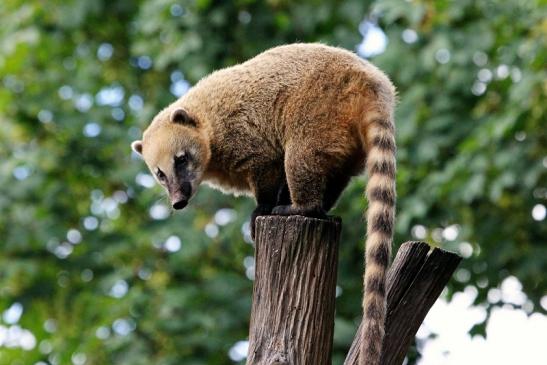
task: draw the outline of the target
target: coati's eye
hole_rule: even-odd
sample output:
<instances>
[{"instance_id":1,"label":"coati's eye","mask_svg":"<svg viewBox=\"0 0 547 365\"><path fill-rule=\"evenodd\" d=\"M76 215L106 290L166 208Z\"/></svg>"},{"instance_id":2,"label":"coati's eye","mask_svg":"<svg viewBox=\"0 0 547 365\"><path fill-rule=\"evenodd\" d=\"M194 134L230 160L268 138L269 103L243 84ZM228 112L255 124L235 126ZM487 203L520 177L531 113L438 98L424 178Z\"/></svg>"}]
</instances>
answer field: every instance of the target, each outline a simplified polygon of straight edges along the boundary
<instances>
[{"instance_id":1,"label":"coati's eye","mask_svg":"<svg viewBox=\"0 0 547 365\"><path fill-rule=\"evenodd\" d=\"M158 168L156 173L158 180L162 181L160 182L165 182L166 180L166 176L162 170Z\"/></svg>"},{"instance_id":2,"label":"coati's eye","mask_svg":"<svg viewBox=\"0 0 547 365\"><path fill-rule=\"evenodd\" d=\"M188 161L188 157L187 153L184 153L183 151L183 153L175 155L174 160L176 166L178 166L186 164Z\"/></svg>"}]
</instances>

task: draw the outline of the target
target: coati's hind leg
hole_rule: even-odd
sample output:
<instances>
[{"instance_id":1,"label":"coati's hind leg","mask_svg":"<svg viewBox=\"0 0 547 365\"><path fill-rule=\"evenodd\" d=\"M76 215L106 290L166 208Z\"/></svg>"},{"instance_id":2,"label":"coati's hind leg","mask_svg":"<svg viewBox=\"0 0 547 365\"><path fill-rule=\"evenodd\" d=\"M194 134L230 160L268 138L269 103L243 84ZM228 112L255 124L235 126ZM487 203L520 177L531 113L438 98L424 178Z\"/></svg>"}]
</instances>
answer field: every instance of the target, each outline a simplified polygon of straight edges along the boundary
<instances>
[{"instance_id":1,"label":"coati's hind leg","mask_svg":"<svg viewBox=\"0 0 547 365\"><path fill-rule=\"evenodd\" d=\"M336 203L344 189L346 188L351 178L351 177L359 175L364 169L365 159L365 154L359 150L357 150L346 159L344 164L334 169L329 176L323 201L323 208L328 212Z\"/></svg>"},{"instance_id":2,"label":"coati's hind leg","mask_svg":"<svg viewBox=\"0 0 547 365\"><path fill-rule=\"evenodd\" d=\"M329 178L327 182L326 189L323 200L323 209L327 212L334 206L343 191L348 184L351 177L352 176L345 171L342 171L337 174L333 175Z\"/></svg>"},{"instance_id":3,"label":"coati's hind leg","mask_svg":"<svg viewBox=\"0 0 547 365\"><path fill-rule=\"evenodd\" d=\"M285 172L290 195L291 204L277 206L273 209L272 214L279 215L299 215L320 218L326 218L326 213L323 207L323 199L326 187L327 171L326 156L311 148L306 149L302 149L302 146L288 146L285 152Z\"/></svg>"},{"instance_id":4,"label":"coati's hind leg","mask_svg":"<svg viewBox=\"0 0 547 365\"><path fill-rule=\"evenodd\" d=\"M290 205L291 203L290 193L286 179L285 177L284 180L280 188L279 189L277 199L276 206L286 205Z\"/></svg>"}]
</instances>

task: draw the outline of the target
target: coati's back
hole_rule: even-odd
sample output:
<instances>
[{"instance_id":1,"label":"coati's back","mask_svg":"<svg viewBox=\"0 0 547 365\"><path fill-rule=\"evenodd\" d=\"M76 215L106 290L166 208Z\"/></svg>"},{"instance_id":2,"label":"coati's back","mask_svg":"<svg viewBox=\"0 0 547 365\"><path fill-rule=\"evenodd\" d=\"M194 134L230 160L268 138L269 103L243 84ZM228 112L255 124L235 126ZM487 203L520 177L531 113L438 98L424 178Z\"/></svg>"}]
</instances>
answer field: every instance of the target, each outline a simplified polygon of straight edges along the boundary
<instances>
[{"instance_id":1,"label":"coati's back","mask_svg":"<svg viewBox=\"0 0 547 365\"><path fill-rule=\"evenodd\" d=\"M175 104L183 105L199 114L204 114L203 120L217 120L227 115L244 114L253 119L255 124L301 123L303 119L293 115L295 110L311 103L321 105L323 116L326 108L336 112L341 112L340 103L346 104L364 96L375 88L385 88L387 93L394 93L394 89L390 81L378 68L349 51L320 44L292 44L272 48L241 64L216 71L198 82L194 87ZM358 117L362 110L355 110L352 116L356 122L360 122ZM340 119L333 116L328 122L332 123ZM315 118L314 123L323 122L322 118ZM310 110L307 119L317 112ZM348 108L345 104L343 114L348 112Z\"/></svg>"}]
</instances>

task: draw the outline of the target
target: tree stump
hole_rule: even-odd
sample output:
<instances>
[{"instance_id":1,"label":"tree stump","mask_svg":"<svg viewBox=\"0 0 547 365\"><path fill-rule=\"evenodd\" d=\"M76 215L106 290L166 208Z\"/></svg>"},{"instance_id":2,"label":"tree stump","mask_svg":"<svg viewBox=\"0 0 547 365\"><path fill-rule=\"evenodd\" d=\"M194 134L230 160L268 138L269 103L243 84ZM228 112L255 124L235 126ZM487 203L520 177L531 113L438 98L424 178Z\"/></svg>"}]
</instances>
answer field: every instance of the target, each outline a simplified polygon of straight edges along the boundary
<instances>
[{"instance_id":1,"label":"tree stump","mask_svg":"<svg viewBox=\"0 0 547 365\"><path fill-rule=\"evenodd\" d=\"M249 349L247 365L330 365L334 320L338 250L341 222L339 218L323 220L298 216L267 216L256 219L255 277L249 339ZM438 297L461 260L460 256L430 246L423 242L407 242L401 246L389 270L387 278L387 307L386 330L383 347L381 365L398 365L402 363L415 334L430 308ZM361 335L360 326L344 365L357 365Z\"/></svg>"},{"instance_id":2,"label":"tree stump","mask_svg":"<svg viewBox=\"0 0 547 365\"><path fill-rule=\"evenodd\" d=\"M294 216L267 216L258 218L256 223L255 278L250 326L248 365L330 365L334 322L335 294L337 271L338 245L341 226L339 218L324 220Z\"/></svg>"}]
</instances>

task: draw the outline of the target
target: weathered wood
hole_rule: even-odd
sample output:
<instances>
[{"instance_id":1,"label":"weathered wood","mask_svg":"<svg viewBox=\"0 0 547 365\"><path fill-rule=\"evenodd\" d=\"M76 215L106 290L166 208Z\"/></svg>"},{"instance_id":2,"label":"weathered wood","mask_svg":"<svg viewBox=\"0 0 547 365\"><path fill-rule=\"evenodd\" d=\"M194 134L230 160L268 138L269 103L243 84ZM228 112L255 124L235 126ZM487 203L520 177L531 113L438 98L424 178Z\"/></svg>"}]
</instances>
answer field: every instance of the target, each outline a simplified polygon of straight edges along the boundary
<instances>
[{"instance_id":1,"label":"weathered wood","mask_svg":"<svg viewBox=\"0 0 547 365\"><path fill-rule=\"evenodd\" d=\"M322 220L297 216L266 216L257 218L256 225L255 273L247 365L326 365L331 363L332 339L333 335L338 246L341 223L338 218Z\"/></svg>"},{"instance_id":2,"label":"weathered wood","mask_svg":"<svg viewBox=\"0 0 547 365\"><path fill-rule=\"evenodd\" d=\"M423 242L407 242L401 246L388 273L387 282L387 308L386 331L383 347L381 365L398 365L402 364L412 341L427 313L438 297L462 258L455 254L435 248L431 250L429 245ZM361 339L361 323L345 361L343 365L358 365L359 346Z\"/></svg>"}]
</instances>

